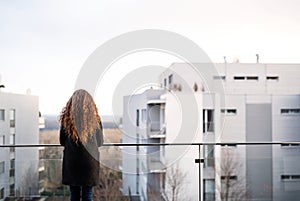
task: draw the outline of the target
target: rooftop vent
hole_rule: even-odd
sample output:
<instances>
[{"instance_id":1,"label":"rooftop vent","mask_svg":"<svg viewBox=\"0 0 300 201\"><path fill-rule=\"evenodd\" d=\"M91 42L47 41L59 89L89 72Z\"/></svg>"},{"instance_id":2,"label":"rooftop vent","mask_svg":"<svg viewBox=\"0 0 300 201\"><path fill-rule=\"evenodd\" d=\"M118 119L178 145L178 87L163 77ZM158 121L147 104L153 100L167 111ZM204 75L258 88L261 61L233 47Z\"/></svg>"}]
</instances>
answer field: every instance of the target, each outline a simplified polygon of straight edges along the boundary
<instances>
[{"instance_id":1,"label":"rooftop vent","mask_svg":"<svg viewBox=\"0 0 300 201\"><path fill-rule=\"evenodd\" d=\"M259 63L259 54L256 54L256 63Z\"/></svg>"}]
</instances>

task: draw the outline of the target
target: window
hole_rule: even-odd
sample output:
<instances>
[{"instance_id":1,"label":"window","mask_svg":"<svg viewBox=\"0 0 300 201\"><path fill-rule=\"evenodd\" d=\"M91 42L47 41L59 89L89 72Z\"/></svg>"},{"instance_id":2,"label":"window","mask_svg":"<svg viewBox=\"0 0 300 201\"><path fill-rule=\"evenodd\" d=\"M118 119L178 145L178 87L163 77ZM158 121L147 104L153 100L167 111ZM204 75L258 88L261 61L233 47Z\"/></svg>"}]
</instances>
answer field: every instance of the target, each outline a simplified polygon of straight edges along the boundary
<instances>
[{"instance_id":1,"label":"window","mask_svg":"<svg viewBox=\"0 0 300 201\"><path fill-rule=\"evenodd\" d=\"M173 74L169 75L168 79L169 79L168 83L170 84L168 85L172 84L173 80Z\"/></svg>"},{"instance_id":2,"label":"window","mask_svg":"<svg viewBox=\"0 0 300 201\"><path fill-rule=\"evenodd\" d=\"M15 120L10 120L10 127L13 128L15 127Z\"/></svg>"},{"instance_id":3,"label":"window","mask_svg":"<svg viewBox=\"0 0 300 201\"><path fill-rule=\"evenodd\" d=\"M221 113L228 115L236 115L237 113L237 109L221 109Z\"/></svg>"},{"instance_id":4,"label":"window","mask_svg":"<svg viewBox=\"0 0 300 201\"><path fill-rule=\"evenodd\" d=\"M283 180L288 179L290 179L290 175L281 175L281 179Z\"/></svg>"},{"instance_id":5,"label":"window","mask_svg":"<svg viewBox=\"0 0 300 201\"><path fill-rule=\"evenodd\" d=\"M15 159L11 159L10 162L10 169L15 169Z\"/></svg>"},{"instance_id":6,"label":"window","mask_svg":"<svg viewBox=\"0 0 300 201\"><path fill-rule=\"evenodd\" d=\"M257 76L234 76L234 80L243 80L258 81L259 79L259 77Z\"/></svg>"},{"instance_id":7,"label":"window","mask_svg":"<svg viewBox=\"0 0 300 201\"><path fill-rule=\"evenodd\" d=\"M230 175L228 176L221 176L221 180L229 180L227 179L232 180L237 180L237 176L235 175Z\"/></svg>"},{"instance_id":8,"label":"window","mask_svg":"<svg viewBox=\"0 0 300 201\"><path fill-rule=\"evenodd\" d=\"M10 111L10 127L13 128L15 127L15 111L16 110L12 109Z\"/></svg>"},{"instance_id":9,"label":"window","mask_svg":"<svg viewBox=\"0 0 300 201\"><path fill-rule=\"evenodd\" d=\"M0 109L0 120L3 120L4 122L5 118L5 110L4 109Z\"/></svg>"},{"instance_id":10,"label":"window","mask_svg":"<svg viewBox=\"0 0 300 201\"><path fill-rule=\"evenodd\" d=\"M136 113L136 126L139 127L139 110L137 108Z\"/></svg>"},{"instance_id":11,"label":"window","mask_svg":"<svg viewBox=\"0 0 300 201\"><path fill-rule=\"evenodd\" d=\"M215 199L215 180L213 179L204 179L203 186L204 198L203 196L204 200L205 201L214 201Z\"/></svg>"},{"instance_id":12,"label":"window","mask_svg":"<svg viewBox=\"0 0 300 201\"><path fill-rule=\"evenodd\" d=\"M292 144L289 143L285 144L281 144L282 147L300 147L300 144Z\"/></svg>"},{"instance_id":13,"label":"window","mask_svg":"<svg viewBox=\"0 0 300 201\"><path fill-rule=\"evenodd\" d=\"M289 175L281 175L281 180L286 181L299 180L300 182L300 175L296 174L291 175L293 174Z\"/></svg>"},{"instance_id":14,"label":"window","mask_svg":"<svg viewBox=\"0 0 300 201\"><path fill-rule=\"evenodd\" d=\"M11 184L10 187L10 196L14 196L15 194L15 184Z\"/></svg>"},{"instance_id":15,"label":"window","mask_svg":"<svg viewBox=\"0 0 300 201\"><path fill-rule=\"evenodd\" d=\"M296 179L300 180L300 175L291 175L291 179Z\"/></svg>"},{"instance_id":16,"label":"window","mask_svg":"<svg viewBox=\"0 0 300 201\"><path fill-rule=\"evenodd\" d=\"M15 170L14 169L10 169L9 172L9 177L14 177L15 175Z\"/></svg>"},{"instance_id":17,"label":"window","mask_svg":"<svg viewBox=\"0 0 300 201\"><path fill-rule=\"evenodd\" d=\"M219 75L217 76L213 76L213 79L216 80L226 80L226 76L224 75Z\"/></svg>"},{"instance_id":18,"label":"window","mask_svg":"<svg viewBox=\"0 0 300 201\"><path fill-rule=\"evenodd\" d=\"M213 116L214 110L210 109L204 109L203 112L203 133L209 132L213 132L214 130L214 114Z\"/></svg>"},{"instance_id":19,"label":"window","mask_svg":"<svg viewBox=\"0 0 300 201\"><path fill-rule=\"evenodd\" d=\"M214 145L204 145L203 149L204 151L204 167L214 167Z\"/></svg>"},{"instance_id":20,"label":"window","mask_svg":"<svg viewBox=\"0 0 300 201\"><path fill-rule=\"evenodd\" d=\"M257 76L247 76L246 79L249 80L255 80L253 81L258 80L259 80L259 77Z\"/></svg>"},{"instance_id":21,"label":"window","mask_svg":"<svg viewBox=\"0 0 300 201\"><path fill-rule=\"evenodd\" d=\"M10 157L11 159L15 158L15 147L10 147Z\"/></svg>"},{"instance_id":22,"label":"window","mask_svg":"<svg viewBox=\"0 0 300 201\"><path fill-rule=\"evenodd\" d=\"M0 199L4 199L4 189L3 187L0 191Z\"/></svg>"},{"instance_id":23,"label":"window","mask_svg":"<svg viewBox=\"0 0 300 201\"><path fill-rule=\"evenodd\" d=\"M284 115L300 115L300 108L285 108L281 109L281 114Z\"/></svg>"},{"instance_id":24,"label":"window","mask_svg":"<svg viewBox=\"0 0 300 201\"><path fill-rule=\"evenodd\" d=\"M5 162L3 161L1 162L0 163L0 174L4 173L5 169Z\"/></svg>"},{"instance_id":25,"label":"window","mask_svg":"<svg viewBox=\"0 0 300 201\"><path fill-rule=\"evenodd\" d=\"M162 86L166 87L167 85L167 80L168 79L164 78L164 85Z\"/></svg>"},{"instance_id":26,"label":"window","mask_svg":"<svg viewBox=\"0 0 300 201\"><path fill-rule=\"evenodd\" d=\"M279 81L279 76L267 76L266 79L268 81Z\"/></svg>"},{"instance_id":27,"label":"window","mask_svg":"<svg viewBox=\"0 0 300 201\"><path fill-rule=\"evenodd\" d=\"M39 171L38 175L38 179L41 184L42 182L46 177L46 175L45 171Z\"/></svg>"},{"instance_id":28,"label":"window","mask_svg":"<svg viewBox=\"0 0 300 201\"><path fill-rule=\"evenodd\" d=\"M234 76L234 80L245 80L245 77L243 76Z\"/></svg>"}]
</instances>

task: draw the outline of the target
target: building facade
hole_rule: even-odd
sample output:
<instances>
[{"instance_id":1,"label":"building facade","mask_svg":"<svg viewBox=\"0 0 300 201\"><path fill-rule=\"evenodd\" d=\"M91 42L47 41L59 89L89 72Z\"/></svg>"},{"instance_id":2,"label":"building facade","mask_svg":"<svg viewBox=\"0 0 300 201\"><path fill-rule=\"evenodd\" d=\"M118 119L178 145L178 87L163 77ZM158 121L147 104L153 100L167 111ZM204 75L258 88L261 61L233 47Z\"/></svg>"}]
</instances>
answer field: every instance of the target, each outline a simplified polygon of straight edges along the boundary
<instances>
[{"instance_id":1,"label":"building facade","mask_svg":"<svg viewBox=\"0 0 300 201\"><path fill-rule=\"evenodd\" d=\"M122 168L123 190L123 195L131 195L131 196L141 200L163 200L162 196L164 196L162 189L164 185L165 169L163 163L163 155L162 147L156 146L150 147L139 146L135 147L123 147L122 150L123 157L122 158ZM152 90L150 89L139 95L129 96L124 97L124 106L123 123L123 128L122 143L164 143L165 137L164 107L165 102L159 97L166 92L163 90Z\"/></svg>"},{"instance_id":2,"label":"building facade","mask_svg":"<svg viewBox=\"0 0 300 201\"><path fill-rule=\"evenodd\" d=\"M181 189L182 193L189 196L188 200L214 200L293 200L300 196L300 147L289 142L300 141L300 64L244 64L240 63L206 64L196 63L192 65L199 71L194 71L189 64L181 63L174 63L159 78L162 88L167 90L159 96L164 102L164 128L165 136L161 142L227 142L224 146L207 145L201 146L201 156L204 160L199 173L199 166L193 161L200 156L197 147L190 146L181 148L168 146L164 148L162 159L166 171L164 179L160 180L166 184L164 190L168 189L168 174L171 166L176 163L181 171L186 175L183 181L185 188ZM134 108L145 108L145 102L138 105L124 104L124 131L129 133L133 132L127 129L126 125L132 122L126 122L128 118L125 113ZM235 143L240 142L277 142L288 142L282 145L270 145L242 146ZM199 175L201 179L200 186L201 192L199 196ZM127 138L124 142L134 142ZM147 109L144 113L150 113Z\"/></svg>"},{"instance_id":3,"label":"building facade","mask_svg":"<svg viewBox=\"0 0 300 201\"><path fill-rule=\"evenodd\" d=\"M0 91L0 143L3 145L32 144L38 144L39 134L39 121L38 96L7 93ZM1 148L0 157L0 185L1 195L0 200L4 200L4 198L8 197L36 195L38 194L38 182L39 160L39 153L38 148L28 148L9 147L5 148Z\"/></svg>"}]
</instances>

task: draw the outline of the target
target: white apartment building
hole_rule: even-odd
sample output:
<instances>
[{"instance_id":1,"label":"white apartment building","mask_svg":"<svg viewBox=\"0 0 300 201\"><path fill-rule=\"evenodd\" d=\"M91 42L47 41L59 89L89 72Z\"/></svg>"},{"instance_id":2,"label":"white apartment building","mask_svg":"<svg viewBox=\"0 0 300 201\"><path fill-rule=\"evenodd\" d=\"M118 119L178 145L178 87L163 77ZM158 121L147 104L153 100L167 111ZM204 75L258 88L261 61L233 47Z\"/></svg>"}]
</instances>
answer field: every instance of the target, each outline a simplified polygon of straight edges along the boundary
<instances>
[{"instance_id":1,"label":"white apartment building","mask_svg":"<svg viewBox=\"0 0 300 201\"><path fill-rule=\"evenodd\" d=\"M161 200L164 192L162 191L164 184L162 180L165 175L165 168L162 162L162 153L164 148L156 146L150 147L141 146L135 147L122 147L122 153L123 155L122 160L123 194L138 198L142 200L149 200L150 196L154 200ZM122 140L123 143L164 143L165 138L164 109L165 101L160 99L160 96L165 93L165 90L154 90L150 89L139 95L129 96L124 97L123 131Z\"/></svg>"},{"instance_id":2,"label":"white apartment building","mask_svg":"<svg viewBox=\"0 0 300 201\"><path fill-rule=\"evenodd\" d=\"M205 159L201 167L201 200L224 200L227 195L229 200L294 200L300 196L300 146L289 143L282 145L263 145L247 146L234 144L238 142L267 142L282 141L287 142L300 141L300 64L263 64L259 63L251 64L235 63L213 64L202 64L198 63L192 64L199 72L195 72L190 65L183 63L174 63L159 78L162 88L169 89L160 95L158 102L163 102L163 109L160 113L164 120L164 138L160 138L160 142L228 142L228 146L219 146L209 145L201 146L201 158ZM167 146L159 151L160 159L166 172L159 182L162 190L168 189L167 175L172 164L176 163L180 169L186 176L183 181L184 186L181 190L185 200L199 200L199 166L194 162L199 156L198 147L177 147ZM132 114L131 119L139 115L134 115L137 110L143 108L147 110L143 112L149 114L146 101L139 101L138 105L134 100L143 95L131 96L129 102L125 97L124 112L124 132L133 134L130 138L123 138L123 143L139 143L136 128L127 114ZM140 189L142 184L136 174L132 174L133 181L123 177L123 182L128 184L122 187L125 194L127 189L138 183ZM140 154L132 148L131 154L139 163ZM152 200L146 196L142 196L139 190L140 200ZM137 167L136 163L130 163L133 169ZM149 116L146 120L146 126L150 120ZM128 161L125 156L123 162ZM123 163L123 176L125 171Z\"/></svg>"},{"instance_id":3,"label":"white apartment building","mask_svg":"<svg viewBox=\"0 0 300 201\"><path fill-rule=\"evenodd\" d=\"M39 144L39 121L38 98L39 97L27 94L25 95L2 92L0 90L0 144L3 145L32 144ZM22 148L16 147L7 147L1 148L0 155L0 200L4 200L7 197L37 195L38 193L39 150L35 147L26 147Z\"/></svg>"}]
</instances>

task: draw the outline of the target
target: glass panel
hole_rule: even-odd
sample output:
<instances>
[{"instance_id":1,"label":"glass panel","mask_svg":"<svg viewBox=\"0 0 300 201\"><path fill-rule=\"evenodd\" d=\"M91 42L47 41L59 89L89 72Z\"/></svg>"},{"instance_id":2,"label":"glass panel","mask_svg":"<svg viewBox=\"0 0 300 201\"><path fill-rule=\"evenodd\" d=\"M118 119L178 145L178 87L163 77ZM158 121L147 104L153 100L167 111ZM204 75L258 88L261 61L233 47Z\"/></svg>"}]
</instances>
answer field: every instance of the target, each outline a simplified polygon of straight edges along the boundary
<instances>
[{"instance_id":1,"label":"glass panel","mask_svg":"<svg viewBox=\"0 0 300 201\"><path fill-rule=\"evenodd\" d=\"M279 145L248 145L243 144L234 148L222 147L218 145L203 145L204 157L211 158L215 168L200 168L203 200L214 200L218 197L222 200L244 200L297 200L300 195L300 149L296 147L283 147ZM181 155L178 163L179 171L172 172L174 176L167 171L172 165L167 165L160 169L154 167L152 172L148 171L156 164L161 154L152 152L153 158L147 161L148 153L142 153L146 146L141 147L139 154L133 155L133 151L128 154L128 149L136 150L136 147L123 145L121 149L115 146L107 144L100 148L101 164L100 175L101 185L94 188L94 198L98 200L129 200L128 194L129 188L132 194L138 191L140 194L135 196L142 196L156 200L165 196L170 200L170 178L176 178L181 175L181 186L179 195L184 196L182 200L198 199L199 172L198 165L193 162L199 157L198 146L187 145L189 151L187 155ZM29 147L1 147L0 149L0 168L1 176L8 179L1 179L0 186L4 199L10 196L24 198L34 197L43 198L49 197L53 199L57 198L69 200L69 187L61 184L63 147ZM168 144L166 148L166 156L170 150L176 151L183 146ZM128 173L123 169L127 165L139 171L139 175L132 172ZM162 145L152 146L147 147L152 150L161 150ZM15 159L10 159L10 153L15 153ZM140 189L133 189L137 181ZM138 156L139 166L135 167ZM204 161L204 166L211 161ZM165 165L168 161L161 160Z\"/></svg>"}]
</instances>

